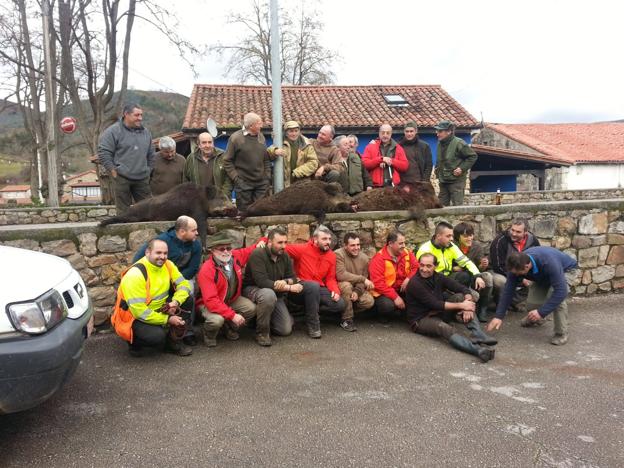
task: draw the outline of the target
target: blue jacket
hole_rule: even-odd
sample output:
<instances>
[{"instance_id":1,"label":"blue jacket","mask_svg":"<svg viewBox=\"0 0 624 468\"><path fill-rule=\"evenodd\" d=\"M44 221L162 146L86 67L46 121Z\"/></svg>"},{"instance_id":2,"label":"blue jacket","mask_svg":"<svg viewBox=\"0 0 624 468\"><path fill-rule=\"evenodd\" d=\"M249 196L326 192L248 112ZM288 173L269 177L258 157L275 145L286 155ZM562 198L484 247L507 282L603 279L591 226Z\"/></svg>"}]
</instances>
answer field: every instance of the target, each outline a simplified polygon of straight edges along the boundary
<instances>
[{"instance_id":1,"label":"blue jacket","mask_svg":"<svg viewBox=\"0 0 624 468\"><path fill-rule=\"evenodd\" d=\"M553 291L549 299L536 310L543 318L551 313L565 300L568 293L567 281L564 273L577 267L577 262L570 256L552 247L539 246L530 248L523 251L530 257L532 267L525 276L518 276L510 272L507 273L507 281L496 310L495 318L503 319L510 304L517 285L523 278L533 281L543 287L552 287Z\"/></svg>"},{"instance_id":2,"label":"blue jacket","mask_svg":"<svg viewBox=\"0 0 624 468\"><path fill-rule=\"evenodd\" d=\"M168 246L168 259L172 261L176 266L185 279L193 279L196 275L199 269L201 258L201 242L197 239L192 242L184 242L177 238L174 226L167 231L160 234L155 238L165 241ZM133 258L132 263L136 262L144 256L147 243L144 243L138 250Z\"/></svg>"}]
</instances>

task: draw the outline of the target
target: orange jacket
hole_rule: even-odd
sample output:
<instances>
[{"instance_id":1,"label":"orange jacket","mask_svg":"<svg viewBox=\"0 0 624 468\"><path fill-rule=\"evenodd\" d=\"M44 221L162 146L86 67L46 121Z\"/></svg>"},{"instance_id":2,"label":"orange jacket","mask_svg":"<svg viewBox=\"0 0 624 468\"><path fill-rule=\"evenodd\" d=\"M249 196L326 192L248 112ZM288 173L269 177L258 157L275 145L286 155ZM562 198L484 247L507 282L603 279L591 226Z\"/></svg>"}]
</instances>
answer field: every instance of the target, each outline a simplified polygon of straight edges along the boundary
<instances>
[{"instance_id":1,"label":"orange jacket","mask_svg":"<svg viewBox=\"0 0 624 468\"><path fill-rule=\"evenodd\" d=\"M374 289L371 294L376 297L383 295L393 300L399 295L399 290L401 285L406 278L411 278L418 270L419 264L412 252L405 248L396 261L392 257L387 250L387 246L384 246L378 253L374 255L369 264L369 275L370 279L374 284Z\"/></svg>"}]
</instances>

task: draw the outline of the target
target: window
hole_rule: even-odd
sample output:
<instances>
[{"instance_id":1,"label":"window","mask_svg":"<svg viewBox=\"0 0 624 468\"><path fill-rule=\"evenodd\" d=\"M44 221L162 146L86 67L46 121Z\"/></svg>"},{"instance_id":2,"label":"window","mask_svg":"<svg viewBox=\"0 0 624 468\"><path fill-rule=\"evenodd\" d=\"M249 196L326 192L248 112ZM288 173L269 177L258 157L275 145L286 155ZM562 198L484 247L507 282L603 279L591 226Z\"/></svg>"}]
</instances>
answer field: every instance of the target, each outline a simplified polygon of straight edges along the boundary
<instances>
[{"instance_id":1,"label":"window","mask_svg":"<svg viewBox=\"0 0 624 468\"><path fill-rule=\"evenodd\" d=\"M409 106L408 102L406 100L402 95L396 94L387 94L383 96L385 101L387 102L389 106L394 107L405 107Z\"/></svg>"}]
</instances>

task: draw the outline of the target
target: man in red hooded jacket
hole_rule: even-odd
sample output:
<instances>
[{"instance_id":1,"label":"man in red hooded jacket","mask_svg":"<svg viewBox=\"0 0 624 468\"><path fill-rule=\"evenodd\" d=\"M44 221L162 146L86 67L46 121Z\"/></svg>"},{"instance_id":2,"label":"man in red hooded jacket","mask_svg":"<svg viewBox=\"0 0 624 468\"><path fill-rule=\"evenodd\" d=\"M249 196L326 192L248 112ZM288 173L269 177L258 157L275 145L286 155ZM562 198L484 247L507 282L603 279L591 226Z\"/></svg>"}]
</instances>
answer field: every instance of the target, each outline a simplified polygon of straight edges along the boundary
<instances>
[{"instance_id":1,"label":"man in red hooded jacket","mask_svg":"<svg viewBox=\"0 0 624 468\"><path fill-rule=\"evenodd\" d=\"M197 302L197 309L201 314L205 321L203 325L204 337L204 344L209 347L216 347L216 337L222 326L226 323L226 338L230 340L237 340L239 336L237 330L251 318L256 317L256 332L261 333L268 333L271 316L256 316L256 305L249 299L240 295L243 283L242 270L254 248L264 246L266 239L262 238L259 242L246 248L232 249L232 241L225 232L220 232L207 239L206 246L211 253L196 275L201 295Z\"/></svg>"},{"instance_id":2,"label":"man in red hooded jacket","mask_svg":"<svg viewBox=\"0 0 624 468\"><path fill-rule=\"evenodd\" d=\"M375 303L380 319L385 321L396 311L402 313L405 309L404 297L409 280L418 270L418 262L412 252L405 248L405 236L399 232L390 232L387 237L386 244L378 253L374 255L369 264L369 276L374 285L374 289L371 294L375 297Z\"/></svg>"},{"instance_id":3,"label":"man in red hooded jacket","mask_svg":"<svg viewBox=\"0 0 624 468\"><path fill-rule=\"evenodd\" d=\"M319 310L340 316L345 307L345 303L340 294L340 290L336 278L336 255L331 249L331 231L326 227L320 224L313 233L313 238L304 244L290 244L286 246L286 251L293 260L296 274L304 286L304 294L293 297L294 302L302 301L304 305L309 336L316 339L321 337Z\"/></svg>"},{"instance_id":4,"label":"man in red hooded jacket","mask_svg":"<svg viewBox=\"0 0 624 468\"><path fill-rule=\"evenodd\" d=\"M362 161L370 174L374 187L398 186L401 181L400 173L407 172L409 165L404 149L392 139L392 127L387 124L382 124L379 129L379 139L373 141L366 147L362 157Z\"/></svg>"}]
</instances>

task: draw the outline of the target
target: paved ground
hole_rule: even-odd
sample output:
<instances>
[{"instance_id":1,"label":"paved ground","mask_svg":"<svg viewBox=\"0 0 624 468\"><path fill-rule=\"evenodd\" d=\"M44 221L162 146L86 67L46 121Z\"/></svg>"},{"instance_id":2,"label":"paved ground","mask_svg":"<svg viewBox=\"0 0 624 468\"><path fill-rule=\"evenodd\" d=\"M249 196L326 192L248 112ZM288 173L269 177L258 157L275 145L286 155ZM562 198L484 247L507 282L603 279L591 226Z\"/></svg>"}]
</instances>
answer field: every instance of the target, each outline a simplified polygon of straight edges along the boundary
<instances>
[{"instance_id":1,"label":"paved ground","mask_svg":"<svg viewBox=\"0 0 624 468\"><path fill-rule=\"evenodd\" d=\"M159 354L136 360L127 355L124 344L113 335L97 335L88 341L83 363L63 394L28 412L0 417L0 466L349 466L381 466L624 467L624 295L571 301L572 339L568 345L556 348L548 343L551 323L540 329L520 329L516 315L504 324L495 362L483 364L434 340L413 335L397 322L387 326L360 320L360 331L351 335L327 323L321 340L310 340L300 330L266 350L256 346L248 333L238 343L221 342L215 350L200 348L189 359Z\"/></svg>"}]
</instances>

